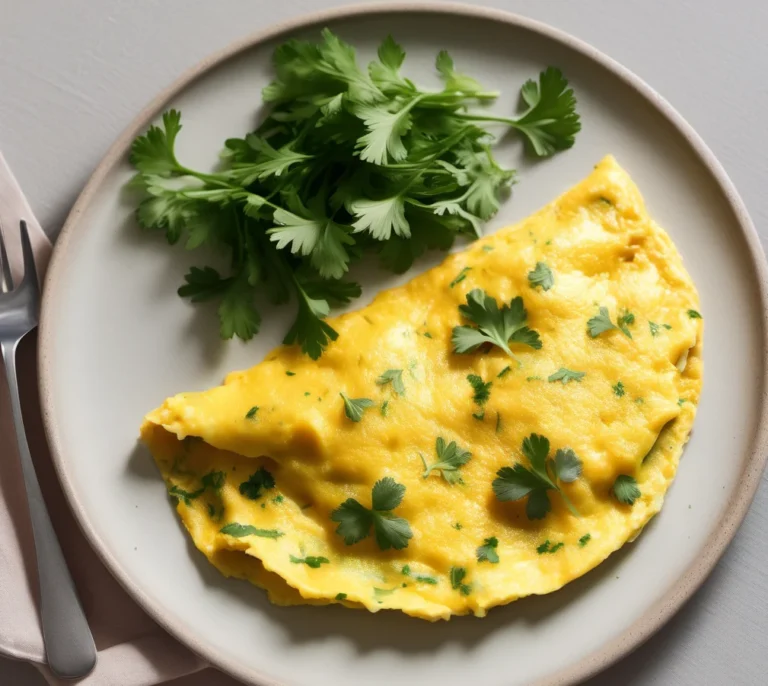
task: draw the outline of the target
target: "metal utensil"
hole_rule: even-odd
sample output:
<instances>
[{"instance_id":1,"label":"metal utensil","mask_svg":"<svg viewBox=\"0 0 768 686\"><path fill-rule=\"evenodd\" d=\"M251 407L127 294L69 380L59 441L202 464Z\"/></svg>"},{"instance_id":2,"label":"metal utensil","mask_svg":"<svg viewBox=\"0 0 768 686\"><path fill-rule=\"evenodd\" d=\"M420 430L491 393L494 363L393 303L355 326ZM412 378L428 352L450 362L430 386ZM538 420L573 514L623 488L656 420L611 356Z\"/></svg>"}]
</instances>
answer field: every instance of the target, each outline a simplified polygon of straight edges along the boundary
<instances>
[{"instance_id":1,"label":"metal utensil","mask_svg":"<svg viewBox=\"0 0 768 686\"><path fill-rule=\"evenodd\" d=\"M13 418L32 525L37 560L42 629L48 665L55 674L63 678L78 678L92 671L96 658L95 645L56 537L43 499L27 443L21 410L15 359L17 345L25 335L37 326L40 295L36 266L26 222L21 221L20 226L24 273L21 283L15 288L1 230L0 233L0 342L10 393Z\"/></svg>"}]
</instances>

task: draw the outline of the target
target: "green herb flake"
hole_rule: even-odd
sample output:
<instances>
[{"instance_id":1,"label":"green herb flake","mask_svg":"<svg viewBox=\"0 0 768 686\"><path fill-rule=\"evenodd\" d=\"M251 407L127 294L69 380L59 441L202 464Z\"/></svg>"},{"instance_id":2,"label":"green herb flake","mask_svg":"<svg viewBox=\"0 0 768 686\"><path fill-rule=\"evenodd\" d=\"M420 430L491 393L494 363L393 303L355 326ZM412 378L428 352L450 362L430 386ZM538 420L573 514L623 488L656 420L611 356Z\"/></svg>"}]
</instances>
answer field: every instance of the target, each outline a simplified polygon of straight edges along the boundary
<instances>
[{"instance_id":1,"label":"green herb flake","mask_svg":"<svg viewBox=\"0 0 768 686\"><path fill-rule=\"evenodd\" d=\"M615 497L620 503L632 506L636 500L641 497L641 492L634 477L627 475L619 475L615 481L612 489Z\"/></svg>"},{"instance_id":2,"label":"green herb flake","mask_svg":"<svg viewBox=\"0 0 768 686\"><path fill-rule=\"evenodd\" d=\"M363 398L350 399L342 392L338 395L340 395L343 400L346 417L356 423L361 421L364 411L375 404L371 399Z\"/></svg>"},{"instance_id":3,"label":"green herb flake","mask_svg":"<svg viewBox=\"0 0 768 686\"><path fill-rule=\"evenodd\" d=\"M468 273L473 268L465 266L454 279L450 282L449 287L453 288L459 283L465 280Z\"/></svg>"},{"instance_id":4,"label":"green herb flake","mask_svg":"<svg viewBox=\"0 0 768 686\"><path fill-rule=\"evenodd\" d=\"M500 433L502 426L502 420L501 416L499 412L497 412L497 416L496 420L495 431L496 434Z\"/></svg>"},{"instance_id":5,"label":"green herb flake","mask_svg":"<svg viewBox=\"0 0 768 686\"><path fill-rule=\"evenodd\" d=\"M256 500L260 498L262 494L262 489L269 490L275 487L275 481L273 476L265 467L260 467L256 472L250 475L247 481L241 483L239 487L239 491L242 496L251 500Z\"/></svg>"},{"instance_id":6,"label":"green herb flake","mask_svg":"<svg viewBox=\"0 0 768 686\"><path fill-rule=\"evenodd\" d=\"M458 531L462 530L463 526L461 523L457 522L454 525L453 523L453 528L457 530Z\"/></svg>"},{"instance_id":7,"label":"green herb flake","mask_svg":"<svg viewBox=\"0 0 768 686\"><path fill-rule=\"evenodd\" d=\"M484 245L483 247L482 245L482 250L487 253L488 253L492 252L494 248L493 247L488 245Z\"/></svg>"},{"instance_id":8,"label":"green herb flake","mask_svg":"<svg viewBox=\"0 0 768 686\"><path fill-rule=\"evenodd\" d=\"M489 537L484 540L483 545L479 546L476 551L476 555L478 562L487 561L496 565L499 561L499 557L497 553L498 541L497 537Z\"/></svg>"},{"instance_id":9,"label":"green herb flake","mask_svg":"<svg viewBox=\"0 0 768 686\"><path fill-rule=\"evenodd\" d=\"M580 477L582 472L582 462L571 448L558 449L553 457L549 457L550 443L546 437L533 434L523 440L522 447L523 455L530 461L530 468L518 462L512 467L503 467L497 473L497 477L492 484L493 491L500 502L515 501L527 497L526 514L530 520L543 519L551 509L548 491L553 490L559 494L570 511L575 516L580 516L562 488L561 483L571 483Z\"/></svg>"},{"instance_id":10,"label":"green herb flake","mask_svg":"<svg viewBox=\"0 0 768 686\"><path fill-rule=\"evenodd\" d=\"M293 372L288 370L286 370L285 374L290 377L297 375Z\"/></svg>"},{"instance_id":11,"label":"green herb flake","mask_svg":"<svg viewBox=\"0 0 768 686\"><path fill-rule=\"evenodd\" d=\"M511 371L511 366L507 365L497 374L497 378L501 379L505 376Z\"/></svg>"},{"instance_id":12,"label":"green herb flake","mask_svg":"<svg viewBox=\"0 0 768 686\"><path fill-rule=\"evenodd\" d=\"M220 533L222 533L237 538L241 538L247 536L255 536L275 539L285 535L278 530L272 529L263 529L257 528L251 525L245 525L234 522L226 525L220 529Z\"/></svg>"},{"instance_id":13,"label":"green herb flake","mask_svg":"<svg viewBox=\"0 0 768 686\"><path fill-rule=\"evenodd\" d=\"M422 477L426 479L433 471L439 472L445 480L451 485L464 483L458 470L471 459L472 453L459 447L454 440L447 444L442 437L437 437L435 445L435 451L437 456L437 460L428 466L422 454L419 455L424 466L424 470Z\"/></svg>"},{"instance_id":14,"label":"green herb flake","mask_svg":"<svg viewBox=\"0 0 768 686\"><path fill-rule=\"evenodd\" d=\"M305 392L304 395L305 397L309 397L311 394L311 392Z\"/></svg>"},{"instance_id":15,"label":"green herb flake","mask_svg":"<svg viewBox=\"0 0 768 686\"><path fill-rule=\"evenodd\" d=\"M426 332L424 332L423 335L425 337L431 339L433 338L432 334L428 331Z\"/></svg>"},{"instance_id":16,"label":"green herb flake","mask_svg":"<svg viewBox=\"0 0 768 686\"><path fill-rule=\"evenodd\" d=\"M528 273L528 280L531 288L541 287L543 291L548 291L554 284L554 274L547 264L543 262L537 262L535 269Z\"/></svg>"},{"instance_id":17,"label":"green herb flake","mask_svg":"<svg viewBox=\"0 0 768 686\"><path fill-rule=\"evenodd\" d=\"M275 504L281 504L284 500L284 496L282 495L278 495L271 500Z\"/></svg>"},{"instance_id":18,"label":"green herb flake","mask_svg":"<svg viewBox=\"0 0 768 686\"><path fill-rule=\"evenodd\" d=\"M458 590L462 595L467 596L471 594L471 586L463 582L467 574L466 568L461 567L452 567L450 571L450 582L453 590Z\"/></svg>"},{"instance_id":19,"label":"green herb flake","mask_svg":"<svg viewBox=\"0 0 768 686\"><path fill-rule=\"evenodd\" d=\"M291 555L289 556L290 562L296 564L304 564L313 569L318 569L323 564L327 564L330 562L327 558L319 556L308 556L301 558Z\"/></svg>"},{"instance_id":20,"label":"green herb flake","mask_svg":"<svg viewBox=\"0 0 768 686\"><path fill-rule=\"evenodd\" d=\"M618 397L623 397L625 394L625 388L622 382L618 381L615 385L612 386L613 393Z\"/></svg>"},{"instance_id":21,"label":"green herb flake","mask_svg":"<svg viewBox=\"0 0 768 686\"><path fill-rule=\"evenodd\" d=\"M690 308L687 312L689 318L694 319L702 319L702 315L696 310Z\"/></svg>"},{"instance_id":22,"label":"green herb flake","mask_svg":"<svg viewBox=\"0 0 768 686\"><path fill-rule=\"evenodd\" d=\"M586 533L579 539L578 543L581 548L585 547L587 544L591 539L592 538L590 533Z\"/></svg>"},{"instance_id":23,"label":"green herb flake","mask_svg":"<svg viewBox=\"0 0 768 686\"><path fill-rule=\"evenodd\" d=\"M369 536L373 527L375 539L380 549L385 550L393 549L400 550L406 548L413 535L409 523L404 519L396 516L391 512L400 505L406 490L405 486L396 482L392 477L385 477L375 483L372 490L372 508L367 508L355 499L349 498L331 513L331 520L338 523L336 533L344 539L346 545L352 545Z\"/></svg>"},{"instance_id":24,"label":"green herb flake","mask_svg":"<svg viewBox=\"0 0 768 686\"><path fill-rule=\"evenodd\" d=\"M385 386L383 385L391 384L393 391L400 396L404 396L406 391L403 379L403 369L389 369L379 376L376 382L378 385Z\"/></svg>"},{"instance_id":25,"label":"green herb flake","mask_svg":"<svg viewBox=\"0 0 768 686\"><path fill-rule=\"evenodd\" d=\"M339 592L335 597L336 600L338 601L342 601L346 599L347 598L347 594L342 592Z\"/></svg>"},{"instance_id":26,"label":"green herb flake","mask_svg":"<svg viewBox=\"0 0 768 686\"><path fill-rule=\"evenodd\" d=\"M572 381L581 382L586 373L585 372L573 371L563 367L560 368L560 369L549 376L547 380L550 382L554 382L561 381L563 385L564 385Z\"/></svg>"},{"instance_id":27,"label":"green herb flake","mask_svg":"<svg viewBox=\"0 0 768 686\"><path fill-rule=\"evenodd\" d=\"M553 554L555 553L564 547L564 543L560 542L553 544L548 539L538 546L536 550L539 555L546 554Z\"/></svg>"},{"instance_id":28,"label":"green herb flake","mask_svg":"<svg viewBox=\"0 0 768 686\"><path fill-rule=\"evenodd\" d=\"M649 326L650 333L653 337L657 337L659 335L661 327L657 324L651 321L648 322Z\"/></svg>"},{"instance_id":29,"label":"green herb flake","mask_svg":"<svg viewBox=\"0 0 768 686\"><path fill-rule=\"evenodd\" d=\"M488 400L490 396L490 389L492 385L492 382L484 382L480 376L473 374L471 374L466 377L473 390L473 402L482 407Z\"/></svg>"},{"instance_id":30,"label":"green herb flake","mask_svg":"<svg viewBox=\"0 0 768 686\"><path fill-rule=\"evenodd\" d=\"M588 333L593 339L603 333L613 330L619 330L631 339L632 335L628 328L628 326L634 323L634 315L630 313L626 313L618 319L618 325L614 324L610 317L608 308L601 306L599 309L599 314L590 319L587 324Z\"/></svg>"},{"instance_id":31,"label":"green herb flake","mask_svg":"<svg viewBox=\"0 0 768 686\"><path fill-rule=\"evenodd\" d=\"M259 411L259 407L257 406L252 406L248 411L245 416L245 418L251 420L251 419L255 419L258 411Z\"/></svg>"},{"instance_id":32,"label":"green herb flake","mask_svg":"<svg viewBox=\"0 0 768 686\"><path fill-rule=\"evenodd\" d=\"M387 417L388 416L388 412L389 400L385 400L382 404L380 410L380 412L383 417Z\"/></svg>"}]
</instances>

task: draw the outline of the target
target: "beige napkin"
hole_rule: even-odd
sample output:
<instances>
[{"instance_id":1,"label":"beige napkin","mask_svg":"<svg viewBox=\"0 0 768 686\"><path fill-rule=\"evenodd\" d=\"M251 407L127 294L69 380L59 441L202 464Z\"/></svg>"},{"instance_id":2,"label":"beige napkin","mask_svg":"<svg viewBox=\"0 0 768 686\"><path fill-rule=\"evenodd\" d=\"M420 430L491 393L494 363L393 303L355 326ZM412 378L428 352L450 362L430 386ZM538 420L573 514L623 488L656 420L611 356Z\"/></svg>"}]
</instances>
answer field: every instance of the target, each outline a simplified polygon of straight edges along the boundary
<instances>
[{"instance_id":1,"label":"beige napkin","mask_svg":"<svg viewBox=\"0 0 768 686\"><path fill-rule=\"evenodd\" d=\"M0 653L34 662L50 684L81 684L85 686L148 686L173 680L174 686L234 686L235 681L207 667L206 663L171 637L144 613L107 571L81 533L60 489L46 444L39 407L36 367L36 336L33 332L22 343L19 350L18 369L26 430L38 477L47 506L95 640L98 656L95 670L82 680L64 682L53 676L44 664L44 652L37 605L37 583L34 548L21 472L17 455L4 370L0 362ZM27 221L42 277L52 247L27 204L14 190L15 181L0 153L0 220L15 278L19 280L22 271L18 229L19 218Z\"/></svg>"}]
</instances>

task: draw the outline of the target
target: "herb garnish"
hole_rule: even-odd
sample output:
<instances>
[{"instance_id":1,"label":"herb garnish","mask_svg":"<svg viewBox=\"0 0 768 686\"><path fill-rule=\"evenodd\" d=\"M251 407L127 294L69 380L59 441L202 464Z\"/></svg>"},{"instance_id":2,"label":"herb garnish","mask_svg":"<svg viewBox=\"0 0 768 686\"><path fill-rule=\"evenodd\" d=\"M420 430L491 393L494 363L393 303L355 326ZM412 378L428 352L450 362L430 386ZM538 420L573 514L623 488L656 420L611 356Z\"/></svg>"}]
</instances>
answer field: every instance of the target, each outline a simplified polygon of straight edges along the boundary
<instances>
[{"instance_id":1,"label":"herb garnish","mask_svg":"<svg viewBox=\"0 0 768 686\"><path fill-rule=\"evenodd\" d=\"M470 452L461 448L453 441L446 445L445 441L441 436L436 439L435 449L437 456L437 461L428 466L422 454L419 455L424 465L425 470L421 477L426 478L434 471L439 471L445 480L450 484L459 484L464 483L458 469L467 463L472 456Z\"/></svg>"},{"instance_id":2,"label":"herb garnish","mask_svg":"<svg viewBox=\"0 0 768 686\"><path fill-rule=\"evenodd\" d=\"M563 367L562 367L546 379L550 382L562 381L563 385L564 385L572 381L580 382L585 375L585 372L573 371Z\"/></svg>"},{"instance_id":3,"label":"herb garnish","mask_svg":"<svg viewBox=\"0 0 768 686\"><path fill-rule=\"evenodd\" d=\"M401 570L401 573L405 576L407 576L415 581L432 585L436 585L438 583L436 578L429 576L414 574L412 572L409 565L404 565Z\"/></svg>"},{"instance_id":4,"label":"herb garnish","mask_svg":"<svg viewBox=\"0 0 768 686\"><path fill-rule=\"evenodd\" d=\"M389 369L382 374L375 382L379 385L386 385L391 383L393 389L396 394L401 396L405 395L405 388L403 380L403 369Z\"/></svg>"},{"instance_id":5,"label":"herb garnish","mask_svg":"<svg viewBox=\"0 0 768 686\"><path fill-rule=\"evenodd\" d=\"M375 404L371 399L365 398L350 399L342 392L339 393L343 400L346 417L354 422L360 422L365 410L371 407Z\"/></svg>"},{"instance_id":6,"label":"herb garnish","mask_svg":"<svg viewBox=\"0 0 768 686\"><path fill-rule=\"evenodd\" d=\"M407 548L409 539L413 536L409 523L404 519L394 516L391 511L400 505L406 490L405 486L399 484L391 477L385 477L375 483L372 490L372 508L368 509L353 498L348 499L332 512L331 520L339 523L336 533L342 537L348 546L360 541L369 536L372 526L378 546L384 551L393 548L397 550Z\"/></svg>"},{"instance_id":7,"label":"herb garnish","mask_svg":"<svg viewBox=\"0 0 768 686\"><path fill-rule=\"evenodd\" d=\"M423 91L400 73L406 52L389 36L366 71L358 65L353 47L325 28L318 43L292 39L277 47L272 58L277 78L261 92L269 111L254 133L225 141L224 168L211 174L191 169L177 160L175 143L182 126L179 111L165 111L161 127L153 126L133 142L130 159L138 173L132 184L146 193L136 212L141 226L164 232L170 245L182 240L189 250L213 243L222 246L231 254L230 266L223 274L211 267L192 267L178 293L194 301L217 300L221 337L249 339L258 332L261 318L253 299L263 291L274 304L295 300L296 318L284 342L297 345L315 360L338 334L325 320L331 307L360 296L360 286L344 279L351 262L360 258L364 249L376 251L385 267L401 274L427 249L448 248L457 235L479 236L481 224L496 212L505 191L514 181L514 171L501 168L491 154L488 135L482 126L490 122L505 123L524 138L528 153L541 158L572 146L580 125L574 96L560 70L550 67L521 88L525 111L518 117L495 116L482 109L469 113L466 106L492 101L498 95L457 71L448 52L442 51L435 66L444 84L440 91Z\"/></svg>"},{"instance_id":8,"label":"herb garnish","mask_svg":"<svg viewBox=\"0 0 768 686\"><path fill-rule=\"evenodd\" d=\"M537 553L541 555L542 554L552 554L558 551L564 547L564 542L559 542L552 545L548 538L542 544L537 547Z\"/></svg>"},{"instance_id":9,"label":"herb garnish","mask_svg":"<svg viewBox=\"0 0 768 686\"><path fill-rule=\"evenodd\" d=\"M549 290L554 284L554 274L545 262L537 262L535 269L528 273L528 277L529 283L532 288L541 287L543 291Z\"/></svg>"},{"instance_id":10,"label":"herb garnish","mask_svg":"<svg viewBox=\"0 0 768 686\"><path fill-rule=\"evenodd\" d=\"M612 330L620 330L631 340L632 336L628 326L634 323L634 315L630 313L626 313L618 318L618 325L614 324L610 318L608 308L600 306L599 309L599 314L590 319L587 324L589 335L594 338L603 333Z\"/></svg>"},{"instance_id":11,"label":"herb garnish","mask_svg":"<svg viewBox=\"0 0 768 686\"><path fill-rule=\"evenodd\" d=\"M622 382L618 381L615 385L612 386L613 393L618 397L623 397L625 394L625 388Z\"/></svg>"},{"instance_id":12,"label":"herb garnish","mask_svg":"<svg viewBox=\"0 0 768 686\"><path fill-rule=\"evenodd\" d=\"M483 545L479 546L476 551L476 554L478 562L488 561L495 564L499 562L499 557L496 550L498 546L498 539L495 537L490 537L485 539Z\"/></svg>"},{"instance_id":13,"label":"herb garnish","mask_svg":"<svg viewBox=\"0 0 768 686\"><path fill-rule=\"evenodd\" d=\"M467 274L472 268L466 265L459 273L456 278L455 278L450 282L449 287L452 288L462 281L466 278Z\"/></svg>"},{"instance_id":14,"label":"herb garnish","mask_svg":"<svg viewBox=\"0 0 768 686\"><path fill-rule=\"evenodd\" d=\"M492 385L492 382L484 382L480 376L473 374L467 375L467 380L472 387L474 392L473 396L473 400L475 404L482 406L486 403L490 396L490 389Z\"/></svg>"},{"instance_id":15,"label":"herb garnish","mask_svg":"<svg viewBox=\"0 0 768 686\"><path fill-rule=\"evenodd\" d=\"M464 596L468 596L471 592L471 586L463 583L467 573L466 569L462 567L452 567L450 571L450 581L452 589L457 590Z\"/></svg>"},{"instance_id":16,"label":"herb garnish","mask_svg":"<svg viewBox=\"0 0 768 686\"><path fill-rule=\"evenodd\" d=\"M267 490L274 488L275 482L273 475L264 467L260 467L257 471L250 476L247 481L241 483L239 487L240 494L251 500L257 500L262 494L262 489Z\"/></svg>"},{"instance_id":17,"label":"herb garnish","mask_svg":"<svg viewBox=\"0 0 768 686\"><path fill-rule=\"evenodd\" d=\"M580 547L584 548L587 544L591 539L591 535L590 533L586 533L580 538L578 542Z\"/></svg>"},{"instance_id":18,"label":"herb garnish","mask_svg":"<svg viewBox=\"0 0 768 686\"><path fill-rule=\"evenodd\" d=\"M532 434L523 440L522 451L530 462L530 469L518 462L512 467L503 467L498 472L492 486L498 501L515 501L527 496L526 513L529 519L543 519L552 508L547 491L554 490L560 494L568 508L575 516L580 516L562 489L561 483L570 483L578 479L582 471L582 462L571 448L557 449L554 458L548 458L550 443L546 437Z\"/></svg>"},{"instance_id":19,"label":"herb garnish","mask_svg":"<svg viewBox=\"0 0 768 686\"><path fill-rule=\"evenodd\" d=\"M220 533L226 534L236 538L240 538L251 535L260 537L277 539L285 534L275 529L263 529L257 528L251 525L245 525L234 522L226 525L220 529Z\"/></svg>"},{"instance_id":20,"label":"herb garnish","mask_svg":"<svg viewBox=\"0 0 768 686\"><path fill-rule=\"evenodd\" d=\"M693 309L689 309L687 312L689 318L694 319L702 319L702 315L697 311Z\"/></svg>"},{"instance_id":21,"label":"herb garnish","mask_svg":"<svg viewBox=\"0 0 768 686\"><path fill-rule=\"evenodd\" d=\"M623 504L632 506L636 500L642 495L635 478L629 475L619 475L616 479L613 486L613 492L617 500Z\"/></svg>"},{"instance_id":22,"label":"herb garnish","mask_svg":"<svg viewBox=\"0 0 768 686\"><path fill-rule=\"evenodd\" d=\"M290 555L290 562L297 564L305 564L311 568L315 569L319 568L322 564L326 564L330 562L327 558L320 556L308 556L301 558L297 557L293 555Z\"/></svg>"},{"instance_id":23,"label":"herb garnish","mask_svg":"<svg viewBox=\"0 0 768 686\"><path fill-rule=\"evenodd\" d=\"M246 419L253 419L257 416L256 415L259 410L259 406L252 406L248 411L245 416Z\"/></svg>"},{"instance_id":24,"label":"herb garnish","mask_svg":"<svg viewBox=\"0 0 768 686\"><path fill-rule=\"evenodd\" d=\"M524 306L522 297L518 296L500 309L496 300L480 289L474 289L466 295L467 304L459 307L460 313L467 319L476 324L478 328L467 326L458 326L453 329L452 340L455 353L471 353L484 344L491 344L499 347L512 357L516 359L508 343L516 343L528 346L536 350L541 349L542 345L538 332L524 325L527 318L527 312Z\"/></svg>"}]
</instances>

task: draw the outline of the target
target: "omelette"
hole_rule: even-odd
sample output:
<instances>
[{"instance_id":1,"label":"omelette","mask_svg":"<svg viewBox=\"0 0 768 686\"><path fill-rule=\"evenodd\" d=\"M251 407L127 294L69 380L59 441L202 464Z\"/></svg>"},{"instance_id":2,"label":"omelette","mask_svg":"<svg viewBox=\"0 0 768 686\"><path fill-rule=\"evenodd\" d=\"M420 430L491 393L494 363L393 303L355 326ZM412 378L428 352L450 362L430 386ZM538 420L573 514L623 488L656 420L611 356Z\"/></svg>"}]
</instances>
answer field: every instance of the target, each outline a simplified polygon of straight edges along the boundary
<instances>
[{"instance_id":1,"label":"omelette","mask_svg":"<svg viewBox=\"0 0 768 686\"><path fill-rule=\"evenodd\" d=\"M318 361L303 355L296 346L280 346L253 368L229 374L223 385L207 391L175 395L146 416L141 431L195 546L225 575L251 581L279 605L336 603L369 610L394 609L433 621L471 613L482 618L490 608L528 595L550 593L589 571L637 535L660 509L692 427L702 382L702 321L696 289L668 235L649 216L637 187L612 157L605 158L582 182L524 221L478 241L400 287L380 293L368 307L328 320L339 335Z\"/></svg>"}]
</instances>

